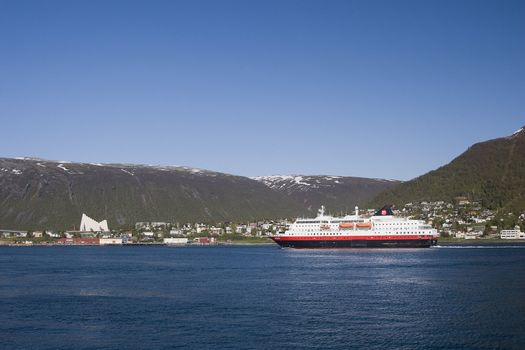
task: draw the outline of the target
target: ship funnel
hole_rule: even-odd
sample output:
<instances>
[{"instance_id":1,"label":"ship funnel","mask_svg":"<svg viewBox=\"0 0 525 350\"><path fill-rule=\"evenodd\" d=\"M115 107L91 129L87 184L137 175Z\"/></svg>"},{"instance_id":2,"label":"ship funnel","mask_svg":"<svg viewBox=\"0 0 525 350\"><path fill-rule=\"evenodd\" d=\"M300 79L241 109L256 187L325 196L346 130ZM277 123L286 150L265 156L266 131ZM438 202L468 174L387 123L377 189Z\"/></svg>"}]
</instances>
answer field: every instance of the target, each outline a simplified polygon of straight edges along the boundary
<instances>
[{"instance_id":1,"label":"ship funnel","mask_svg":"<svg viewBox=\"0 0 525 350\"><path fill-rule=\"evenodd\" d=\"M355 215L358 216L359 216L359 210L358 206L355 206Z\"/></svg>"}]
</instances>

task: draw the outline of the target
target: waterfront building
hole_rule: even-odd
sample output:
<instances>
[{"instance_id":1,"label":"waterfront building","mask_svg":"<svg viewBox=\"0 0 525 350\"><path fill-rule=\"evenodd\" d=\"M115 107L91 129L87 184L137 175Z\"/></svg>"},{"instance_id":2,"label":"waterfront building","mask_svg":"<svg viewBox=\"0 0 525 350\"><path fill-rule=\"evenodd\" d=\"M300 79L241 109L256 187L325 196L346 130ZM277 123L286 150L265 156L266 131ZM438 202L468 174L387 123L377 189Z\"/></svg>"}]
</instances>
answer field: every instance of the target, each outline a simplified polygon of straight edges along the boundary
<instances>
[{"instance_id":1,"label":"waterfront building","mask_svg":"<svg viewBox=\"0 0 525 350\"><path fill-rule=\"evenodd\" d=\"M501 230L500 233L500 238L503 239L525 239L525 233L520 231L519 229L513 229L511 230Z\"/></svg>"},{"instance_id":2,"label":"waterfront building","mask_svg":"<svg viewBox=\"0 0 525 350\"><path fill-rule=\"evenodd\" d=\"M214 237L196 237L195 239L194 237L194 242L200 244L212 244L216 242Z\"/></svg>"},{"instance_id":3,"label":"waterfront building","mask_svg":"<svg viewBox=\"0 0 525 350\"><path fill-rule=\"evenodd\" d=\"M123 243L123 242L122 238L100 238L99 240L99 244L102 245L122 245Z\"/></svg>"},{"instance_id":4,"label":"waterfront building","mask_svg":"<svg viewBox=\"0 0 525 350\"><path fill-rule=\"evenodd\" d=\"M27 237L27 231L13 230L0 230L0 235L6 238L9 237Z\"/></svg>"},{"instance_id":5,"label":"waterfront building","mask_svg":"<svg viewBox=\"0 0 525 350\"><path fill-rule=\"evenodd\" d=\"M87 237L85 238L60 238L57 242L58 244L71 245L98 245L99 243L99 238L91 237Z\"/></svg>"},{"instance_id":6,"label":"waterfront building","mask_svg":"<svg viewBox=\"0 0 525 350\"><path fill-rule=\"evenodd\" d=\"M165 244L172 245L181 245L189 243L187 238L164 238L163 241Z\"/></svg>"},{"instance_id":7,"label":"waterfront building","mask_svg":"<svg viewBox=\"0 0 525 350\"><path fill-rule=\"evenodd\" d=\"M109 230L107 220L103 220L99 222L91 218L85 214L83 212L80 227L80 231L84 231L85 232L89 231L96 232L107 232L111 230Z\"/></svg>"}]
</instances>

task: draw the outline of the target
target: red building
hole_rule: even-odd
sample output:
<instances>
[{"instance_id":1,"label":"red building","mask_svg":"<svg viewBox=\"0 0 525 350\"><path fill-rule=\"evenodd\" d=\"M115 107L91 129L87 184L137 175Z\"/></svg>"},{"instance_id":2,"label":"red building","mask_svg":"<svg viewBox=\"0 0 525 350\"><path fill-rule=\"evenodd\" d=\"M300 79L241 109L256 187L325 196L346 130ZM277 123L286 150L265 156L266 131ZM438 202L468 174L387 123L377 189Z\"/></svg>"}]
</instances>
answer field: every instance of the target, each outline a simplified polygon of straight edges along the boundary
<instances>
[{"instance_id":1,"label":"red building","mask_svg":"<svg viewBox=\"0 0 525 350\"><path fill-rule=\"evenodd\" d=\"M58 240L58 244L69 245L99 245L99 238L87 237L83 238L61 238Z\"/></svg>"}]
</instances>

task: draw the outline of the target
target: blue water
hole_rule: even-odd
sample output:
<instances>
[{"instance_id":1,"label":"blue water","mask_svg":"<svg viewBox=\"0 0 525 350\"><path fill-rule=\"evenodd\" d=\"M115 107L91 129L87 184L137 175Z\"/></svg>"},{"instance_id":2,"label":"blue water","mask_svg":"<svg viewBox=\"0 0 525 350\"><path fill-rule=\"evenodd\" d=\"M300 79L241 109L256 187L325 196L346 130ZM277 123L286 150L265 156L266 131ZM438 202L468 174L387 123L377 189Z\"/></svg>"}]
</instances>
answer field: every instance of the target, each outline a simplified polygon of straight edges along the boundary
<instances>
[{"instance_id":1,"label":"blue water","mask_svg":"<svg viewBox=\"0 0 525 350\"><path fill-rule=\"evenodd\" d=\"M212 349L354 349L525 349L525 248L468 249L436 248L416 250L283 250L273 246L244 246L240 247L0 247L0 349L164 349L187 348Z\"/></svg>"}]
</instances>

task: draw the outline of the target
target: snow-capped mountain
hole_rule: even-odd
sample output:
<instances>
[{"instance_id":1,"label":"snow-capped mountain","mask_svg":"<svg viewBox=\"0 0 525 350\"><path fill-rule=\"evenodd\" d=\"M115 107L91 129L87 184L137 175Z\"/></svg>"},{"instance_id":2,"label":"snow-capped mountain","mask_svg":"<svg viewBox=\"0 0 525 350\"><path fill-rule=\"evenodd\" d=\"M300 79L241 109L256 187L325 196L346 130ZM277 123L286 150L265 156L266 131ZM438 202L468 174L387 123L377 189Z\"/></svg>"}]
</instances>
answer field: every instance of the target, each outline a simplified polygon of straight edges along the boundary
<instances>
[{"instance_id":1,"label":"snow-capped mountain","mask_svg":"<svg viewBox=\"0 0 525 350\"><path fill-rule=\"evenodd\" d=\"M355 177L324 175L311 176L303 175L275 175L271 176L265 176L251 177L253 179L261 182L270 188L280 192L297 201L311 211L316 210L320 205L324 205L334 212L346 211L353 208L356 205L365 205L378 194L399 184L401 182L394 180L376 179Z\"/></svg>"},{"instance_id":2,"label":"snow-capped mountain","mask_svg":"<svg viewBox=\"0 0 525 350\"><path fill-rule=\"evenodd\" d=\"M323 186L329 184L340 184L341 176L309 176L287 175L275 175L271 176L264 176L252 177L252 179L262 182L269 187L278 190L290 189L294 188L305 191Z\"/></svg>"}]
</instances>

